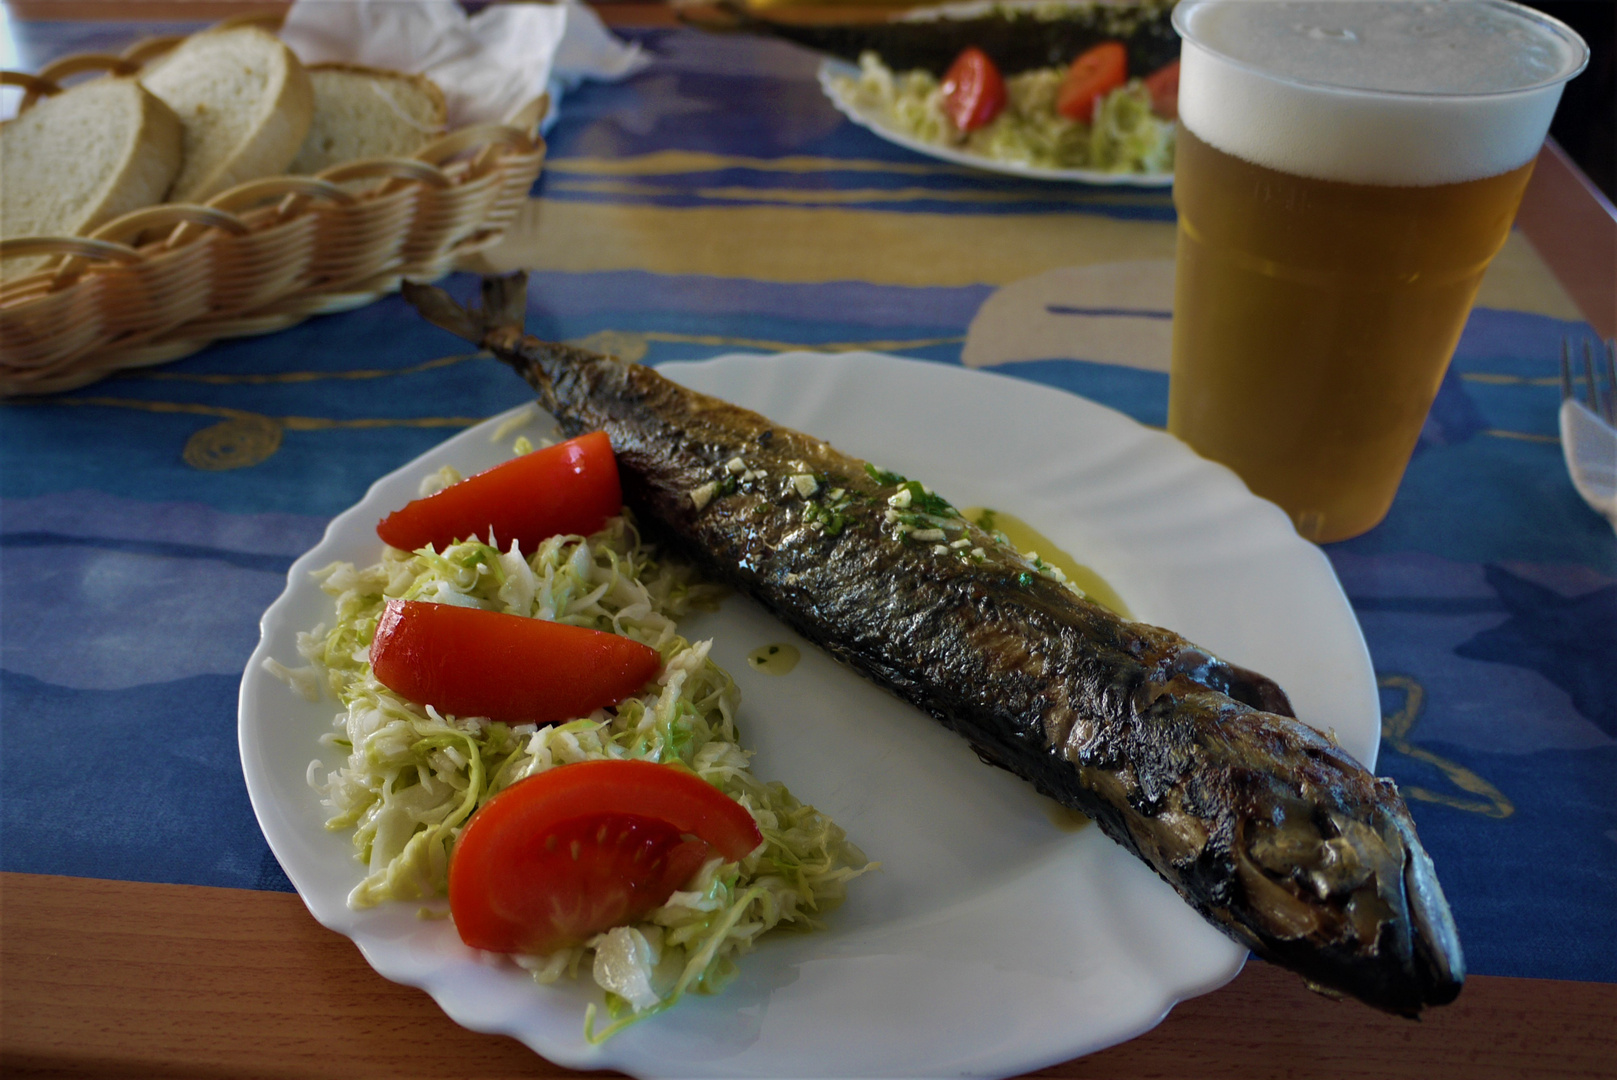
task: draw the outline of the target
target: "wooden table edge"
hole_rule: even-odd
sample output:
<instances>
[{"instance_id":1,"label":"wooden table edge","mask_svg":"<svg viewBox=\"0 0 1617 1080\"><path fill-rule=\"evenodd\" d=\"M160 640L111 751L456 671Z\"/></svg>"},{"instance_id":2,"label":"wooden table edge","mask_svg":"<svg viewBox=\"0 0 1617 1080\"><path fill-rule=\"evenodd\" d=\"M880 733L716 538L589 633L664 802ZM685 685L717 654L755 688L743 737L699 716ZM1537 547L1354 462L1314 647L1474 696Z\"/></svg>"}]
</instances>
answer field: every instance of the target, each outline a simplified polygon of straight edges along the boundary
<instances>
[{"instance_id":1,"label":"wooden table edge","mask_svg":"<svg viewBox=\"0 0 1617 1080\"><path fill-rule=\"evenodd\" d=\"M507 1037L477 1034L455 1024L421 991L388 982L371 970L348 940L318 925L295 894L196 886L0 873L0 1071L9 1076L561 1077L574 1075ZM1061 1078L1184 1075L1260 1079L1295 1075L1482 1080L1492 1078L1617 1076L1617 984L1473 976L1458 1002L1414 1023L1315 996L1290 974L1254 961L1227 988L1177 1005L1160 1026L1132 1041L1030 1075Z\"/></svg>"},{"instance_id":2,"label":"wooden table edge","mask_svg":"<svg viewBox=\"0 0 1617 1080\"><path fill-rule=\"evenodd\" d=\"M1553 140L1548 140L1539 155L1515 222L1592 327L1604 338L1617 337L1617 210Z\"/></svg>"}]
</instances>

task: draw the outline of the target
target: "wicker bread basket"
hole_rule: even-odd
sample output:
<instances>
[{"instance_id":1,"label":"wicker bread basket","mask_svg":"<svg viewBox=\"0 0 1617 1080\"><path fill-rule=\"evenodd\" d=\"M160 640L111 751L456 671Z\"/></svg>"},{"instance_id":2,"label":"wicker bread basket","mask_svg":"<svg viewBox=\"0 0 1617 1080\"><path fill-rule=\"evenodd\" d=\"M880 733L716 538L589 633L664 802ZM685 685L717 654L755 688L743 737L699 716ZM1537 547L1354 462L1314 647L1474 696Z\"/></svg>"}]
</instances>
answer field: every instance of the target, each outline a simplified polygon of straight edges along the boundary
<instances>
[{"instance_id":1,"label":"wicker bread basket","mask_svg":"<svg viewBox=\"0 0 1617 1080\"><path fill-rule=\"evenodd\" d=\"M401 278L434 279L448 272L457 259L496 241L525 200L542 167L546 147L536 132L549 102L541 96L506 124L481 124L452 131L409 158L375 158L343 163L314 176L279 176L250 181L219 194L203 205L166 203L131 212L82 237L25 237L0 241L3 256L53 255L45 268L0 285L0 396L39 395L79 387L124 369L169 362L221 338L268 333L317 314L361 306L397 288ZM169 37L141 41L118 56L84 54L61 58L34 75L0 72L0 82L25 89L21 109L60 89L60 80L89 71L131 74L184 39ZM279 18L249 17L220 25L250 22L276 27Z\"/></svg>"}]
</instances>

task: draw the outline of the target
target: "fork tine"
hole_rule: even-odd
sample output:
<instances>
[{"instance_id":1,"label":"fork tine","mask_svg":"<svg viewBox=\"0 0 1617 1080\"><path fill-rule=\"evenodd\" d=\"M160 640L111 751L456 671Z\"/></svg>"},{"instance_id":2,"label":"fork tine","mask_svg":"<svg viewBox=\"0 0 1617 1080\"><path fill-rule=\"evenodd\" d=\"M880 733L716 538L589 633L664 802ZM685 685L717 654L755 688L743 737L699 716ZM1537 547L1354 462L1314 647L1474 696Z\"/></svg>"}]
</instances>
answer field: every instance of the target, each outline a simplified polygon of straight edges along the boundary
<instances>
[{"instance_id":1,"label":"fork tine","mask_svg":"<svg viewBox=\"0 0 1617 1080\"><path fill-rule=\"evenodd\" d=\"M1607 339L1604 344L1605 373L1607 394L1605 401L1605 418L1613 424L1617 424L1617 339Z\"/></svg>"},{"instance_id":2,"label":"fork tine","mask_svg":"<svg viewBox=\"0 0 1617 1080\"><path fill-rule=\"evenodd\" d=\"M1598 415L1603 415L1604 411L1601 390L1596 378L1594 359L1594 348L1591 342L1586 338L1583 343L1583 373L1588 392L1588 405L1591 411Z\"/></svg>"},{"instance_id":3,"label":"fork tine","mask_svg":"<svg viewBox=\"0 0 1617 1080\"><path fill-rule=\"evenodd\" d=\"M1560 366L1560 380L1562 401L1573 397L1573 390L1571 376L1571 348L1570 341L1564 337L1561 343Z\"/></svg>"}]
</instances>

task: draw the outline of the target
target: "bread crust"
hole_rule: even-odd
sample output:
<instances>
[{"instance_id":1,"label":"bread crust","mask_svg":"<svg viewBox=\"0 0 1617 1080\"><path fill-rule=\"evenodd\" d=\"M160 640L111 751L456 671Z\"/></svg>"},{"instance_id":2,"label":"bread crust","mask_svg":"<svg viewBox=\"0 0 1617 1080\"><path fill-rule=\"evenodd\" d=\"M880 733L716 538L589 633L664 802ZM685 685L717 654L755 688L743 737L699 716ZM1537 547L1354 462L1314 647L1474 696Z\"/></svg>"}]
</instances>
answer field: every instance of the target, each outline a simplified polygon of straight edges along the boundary
<instances>
[{"instance_id":1,"label":"bread crust","mask_svg":"<svg viewBox=\"0 0 1617 1080\"><path fill-rule=\"evenodd\" d=\"M440 86L426 75L406 73L345 62L323 62L307 66L307 71L311 74L321 71L338 71L385 80L395 80L407 82L415 86L433 101L435 127L441 129L447 124L447 100Z\"/></svg>"},{"instance_id":2,"label":"bread crust","mask_svg":"<svg viewBox=\"0 0 1617 1080\"><path fill-rule=\"evenodd\" d=\"M0 157L8 195L0 219L0 233L9 238L26 235L87 235L106 222L134 210L160 202L182 166L183 127L177 114L133 77L109 76L72 86L16 118L0 125L0 138L6 145ZM78 146L71 156L38 144L72 128L75 111L88 110L104 117L109 97L127 93L133 97L133 129L100 146ZM23 205L43 197L33 192L54 187L57 192L83 186L88 189L74 207ZM49 257L6 260L0 274L7 278L23 276L47 262ZM70 171L82 175L87 169L97 174L78 185L66 177ZM119 122L130 103L125 100L114 119Z\"/></svg>"},{"instance_id":3,"label":"bread crust","mask_svg":"<svg viewBox=\"0 0 1617 1080\"><path fill-rule=\"evenodd\" d=\"M140 76L145 86L175 108L186 128L186 160L167 197L172 202L201 202L229 188L252 179L283 173L301 146L313 116L313 90L306 70L291 50L275 36L254 26L208 30L192 35ZM271 64L269 86L248 116L246 130L233 135L233 144L223 150L203 140L219 137L199 121L199 114L211 107L206 94L197 92L186 63L218 63L208 52L215 49L227 50L237 46L258 50Z\"/></svg>"},{"instance_id":4,"label":"bread crust","mask_svg":"<svg viewBox=\"0 0 1617 1080\"><path fill-rule=\"evenodd\" d=\"M316 89L314 117L304 143L288 169L294 174L312 174L359 157L409 155L443 132L447 119L447 100L440 87L427 76L340 62L326 62L308 66L312 85L319 82L320 75L330 73L352 76L379 93L400 125L384 122L367 134L356 128L352 97L341 102L336 95ZM424 100L429 114L426 118L415 117L416 106ZM413 134L401 133L401 129L413 129ZM400 97L412 97L414 101L400 101ZM393 92L391 86L403 88Z\"/></svg>"}]
</instances>

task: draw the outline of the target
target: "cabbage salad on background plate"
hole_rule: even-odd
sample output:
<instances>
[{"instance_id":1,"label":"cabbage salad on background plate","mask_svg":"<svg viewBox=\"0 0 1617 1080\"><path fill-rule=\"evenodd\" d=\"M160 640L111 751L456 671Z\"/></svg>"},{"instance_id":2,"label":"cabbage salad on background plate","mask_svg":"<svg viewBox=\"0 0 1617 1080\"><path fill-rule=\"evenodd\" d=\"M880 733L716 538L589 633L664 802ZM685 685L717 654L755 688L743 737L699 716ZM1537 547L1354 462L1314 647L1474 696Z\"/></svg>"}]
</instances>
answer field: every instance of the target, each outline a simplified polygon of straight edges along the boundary
<instances>
[{"instance_id":1,"label":"cabbage salad on background plate","mask_svg":"<svg viewBox=\"0 0 1617 1080\"><path fill-rule=\"evenodd\" d=\"M1137 78L1110 91L1096 103L1092 124L1070 119L1057 112L1057 100L1066 72L1055 66L1005 77L1006 105L989 123L963 133L946 113L943 80L924 70L893 72L873 53L864 53L858 67L837 60L824 61L819 70L820 85L833 104L850 119L883 138L929 156L992 171L1037 178L1099 184L1168 185L1172 180L1175 122L1152 113L1152 95Z\"/></svg>"}]
</instances>

